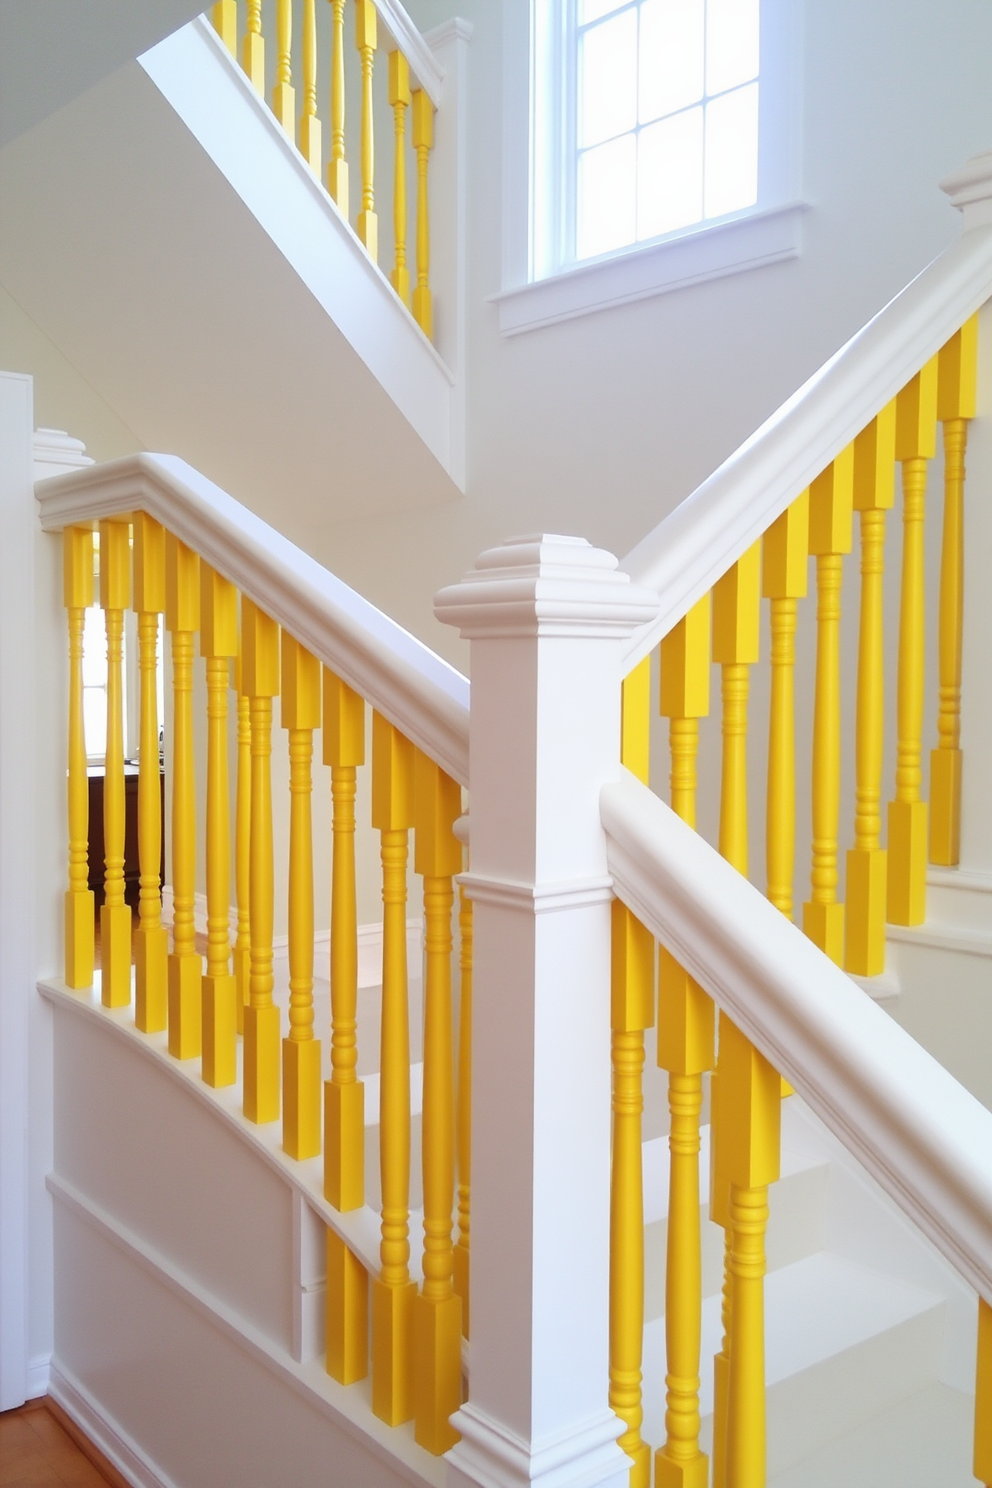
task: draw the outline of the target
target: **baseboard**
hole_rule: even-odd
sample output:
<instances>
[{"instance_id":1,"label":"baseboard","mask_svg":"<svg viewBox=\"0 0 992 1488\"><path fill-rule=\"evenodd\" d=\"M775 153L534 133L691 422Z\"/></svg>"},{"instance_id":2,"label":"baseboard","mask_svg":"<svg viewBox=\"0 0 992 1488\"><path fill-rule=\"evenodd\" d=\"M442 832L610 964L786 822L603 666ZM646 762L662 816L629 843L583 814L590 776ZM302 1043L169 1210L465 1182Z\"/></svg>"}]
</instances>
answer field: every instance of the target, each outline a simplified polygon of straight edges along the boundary
<instances>
[{"instance_id":1,"label":"baseboard","mask_svg":"<svg viewBox=\"0 0 992 1488\"><path fill-rule=\"evenodd\" d=\"M82 1435L107 1461L131 1488L178 1488L174 1481L156 1467L116 1421L110 1417L70 1371L53 1359L50 1366L49 1396L78 1428Z\"/></svg>"},{"instance_id":2,"label":"baseboard","mask_svg":"<svg viewBox=\"0 0 992 1488\"><path fill-rule=\"evenodd\" d=\"M382 947L382 922L373 922L358 926L358 986L362 989L381 985ZM420 916L407 919L407 950L408 964L416 978L422 955L422 922ZM207 906L205 894L197 893L194 899L194 923L196 932L201 935L207 934ZM329 957L330 929L316 932L314 945L317 968ZM164 885L162 893L162 922L169 927L173 924L173 891L171 885ZM273 939L273 951L276 961L288 957L288 936L280 936ZM229 911L229 932L233 943L237 930L237 910L233 906Z\"/></svg>"},{"instance_id":3,"label":"baseboard","mask_svg":"<svg viewBox=\"0 0 992 1488\"><path fill-rule=\"evenodd\" d=\"M47 1353L29 1358L27 1373L27 1399L31 1400L44 1396L49 1393L49 1388L51 1361L51 1354Z\"/></svg>"}]
</instances>

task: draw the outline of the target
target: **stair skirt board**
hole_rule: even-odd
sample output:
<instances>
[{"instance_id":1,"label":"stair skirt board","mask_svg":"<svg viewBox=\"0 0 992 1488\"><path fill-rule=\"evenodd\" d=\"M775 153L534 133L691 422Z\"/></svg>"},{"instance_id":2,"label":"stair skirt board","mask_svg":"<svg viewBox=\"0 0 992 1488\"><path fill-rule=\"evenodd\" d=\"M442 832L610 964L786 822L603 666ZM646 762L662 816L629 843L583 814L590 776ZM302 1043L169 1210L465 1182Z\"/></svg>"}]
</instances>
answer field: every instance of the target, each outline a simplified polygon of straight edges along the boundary
<instances>
[{"instance_id":1,"label":"stair skirt board","mask_svg":"<svg viewBox=\"0 0 992 1488\"><path fill-rule=\"evenodd\" d=\"M444 1464L415 1446L412 1425L391 1430L372 1415L369 1381L344 1388L328 1377L321 1358L298 1364L286 1350L94 1202L54 1175L48 1181L55 1200L55 1260L58 1327L50 1393L119 1469L141 1488L283 1488L284 1484L322 1482L337 1488L386 1488L400 1484L443 1485Z\"/></svg>"}]
</instances>

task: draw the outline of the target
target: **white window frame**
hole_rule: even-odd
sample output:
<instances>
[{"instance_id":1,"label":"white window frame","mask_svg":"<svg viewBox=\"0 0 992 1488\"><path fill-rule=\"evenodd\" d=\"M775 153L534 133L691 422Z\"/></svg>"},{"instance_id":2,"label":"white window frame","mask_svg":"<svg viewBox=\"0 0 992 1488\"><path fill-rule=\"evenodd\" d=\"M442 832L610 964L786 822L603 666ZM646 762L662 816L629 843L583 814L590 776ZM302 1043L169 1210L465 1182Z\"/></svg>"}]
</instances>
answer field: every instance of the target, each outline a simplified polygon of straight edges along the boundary
<instances>
[{"instance_id":1,"label":"white window frame","mask_svg":"<svg viewBox=\"0 0 992 1488\"><path fill-rule=\"evenodd\" d=\"M571 235L566 215L571 194L564 181L573 151L574 127L569 130L569 93L565 73L569 0L504 0L503 288L495 298L502 332L509 335L795 256L801 251L801 217L806 207L801 191L802 63L801 7L792 0L761 0L758 199L754 205L722 218L705 220L646 243L636 243L591 260L567 260L562 248Z\"/></svg>"}]
</instances>

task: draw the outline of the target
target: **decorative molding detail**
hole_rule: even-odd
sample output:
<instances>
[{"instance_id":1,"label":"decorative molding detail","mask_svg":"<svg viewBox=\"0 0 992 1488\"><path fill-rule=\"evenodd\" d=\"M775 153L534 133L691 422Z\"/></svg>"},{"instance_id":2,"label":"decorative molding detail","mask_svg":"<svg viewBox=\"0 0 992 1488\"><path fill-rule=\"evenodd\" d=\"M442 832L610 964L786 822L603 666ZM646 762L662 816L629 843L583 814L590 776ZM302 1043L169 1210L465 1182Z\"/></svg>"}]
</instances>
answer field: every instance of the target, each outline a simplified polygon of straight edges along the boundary
<instances>
[{"instance_id":1,"label":"decorative molding detail","mask_svg":"<svg viewBox=\"0 0 992 1488\"><path fill-rule=\"evenodd\" d=\"M579 1430L529 1449L527 1443L469 1400L451 1419L461 1433L461 1439L445 1456L457 1473L456 1484L467 1483L485 1488L510 1488L510 1484L526 1488L554 1488L562 1481L575 1488L588 1484L600 1488L621 1487L629 1478L629 1460L615 1444L624 1427L613 1411L605 1410L600 1420L584 1424Z\"/></svg>"},{"instance_id":2,"label":"decorative molding detail","mask_svg":"<svg viewBox=\"0 0 992 1488\"><path fill-rule=\"evenodd\" d=\"M681 504L622 559L621 566L635 581L660 595L658 615L635 635L626 649L625 670L634 667L760 536L804 488L836 457L961 325L992 295L992 222L964 232L958 242L943 252L834 355Z\"/></svg>"},{"instance_id":3,"label":"decorative molding detail","mask_svg":"<svg viewBox=\"0 0 992 1488\"><path fill-rule=\"evenodd\" d=\"M500 331L507 337L616 306L632 303L695 284L799 256L805 203L792 203L718 223L701 222L696 229L655 244L639 245L590 263L583 263L546 278L503 290L489 299L498 306Z\"/></svg>"},{"instance_id":4,"label":"decorative molding detail","mask_svg":"<svg viewBox=\"0 0 992 1488\"><path fill-rule=\"evenodd\" d=\"M360 694L463 786L468 778L468 680L319 563L182 460L170 455L139 454L38 483L35 490L45 531L140 509L148 512L234 584Z\"/></svg>"},{"instance_id":5,"label":"decorative molding detail","mask_svg":"<svg viewBox=\"0 0 992 1488\"><path fill-rule=\"evenodd\" d=\"M852 986L850 979L641 783L628 774L603 788L600 802L617 893L795 1087L820 1118L963 1277L986 1298L992 1298L992 1115L898 1024Z\"/></svg>"},{"instance_id":6,"label":"decorative molding detail","mask_svg":"<svg viewBox=\"0 0 992 1488\"><path fill-rule=\"evenodd\" d=\"M71 436L66 431L43 427L35 429L33 443L36 480L46 478L68 470L86 467L95 463L87 454L84 442Z\"/></svg>"},{"instance_id":7,"label":"decorative molding detail","mask_svg":"<svg viewBox=\"0 0 992 1488\"><path fill-rule=\"evenodd\" d=\"M530 885L465 873L457 877L457 882L465 887L468 896L472 901L525 912L531 915L580 908L599 903L610 902L614 896L612 878L605 877L557 883Z\"/></svg>"},{"instance_id":8,"label":"decorative molding detail","mask_svg":"<svg viewBox=\"0 0 992 1488\"><path fill-rule=\"evenodd\" d=\"M376 1456L420 1488L432 1483L441 1488L443 1477L430 1469L437 1463L404 1433L397 1433L373 1416L368 1395L337 1384L321 1367L317 1372L297 1362L265 1333L200 1284L104 1208L54 1172L45 1181L54 1198L179 1299ZM135 1488L176 1488L171 1479L161 1475L148 1458L56 1357L52 1365L53 1395L125 1476L135 1472ZM126 1462L125 1453L131 1453L134 1466Z\"/></svg>"},{"instance_id":9,"label":"decorative molding detail","mask_svg":"<svg viewBox=\"0 0 992 1488\"><path fill-rule=\"evenodd\" d=\"M992 151L987 151L972 158L961 168L945 177L939 184L941 189L949 198L952 204L962 212L964 231L992 224Z\"/></svg>"}]
</instances>

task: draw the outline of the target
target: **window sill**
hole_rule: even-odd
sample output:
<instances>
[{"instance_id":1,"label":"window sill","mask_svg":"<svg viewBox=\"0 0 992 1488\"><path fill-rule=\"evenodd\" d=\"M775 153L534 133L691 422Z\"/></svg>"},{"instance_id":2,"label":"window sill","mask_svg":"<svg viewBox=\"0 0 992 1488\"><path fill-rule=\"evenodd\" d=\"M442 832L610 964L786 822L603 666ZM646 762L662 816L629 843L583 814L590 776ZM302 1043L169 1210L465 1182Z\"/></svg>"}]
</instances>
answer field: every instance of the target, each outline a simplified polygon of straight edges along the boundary
<instances>
[{"instance_id":1,"label":"window sill","mask_svg":"<svg viewBox=\"0 0 992 1488\"><path fill-rule=\"evenodd\" d=\"M542 280L502 291L491 299L498 305L501 334L512 335L763 265L796 257L800 253L802 218L808 204L799 202L712 224L703 224L678 237L642 247L634 247L614 256L578 266Z\"/></svg>"}]
</instances>

